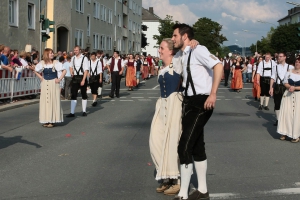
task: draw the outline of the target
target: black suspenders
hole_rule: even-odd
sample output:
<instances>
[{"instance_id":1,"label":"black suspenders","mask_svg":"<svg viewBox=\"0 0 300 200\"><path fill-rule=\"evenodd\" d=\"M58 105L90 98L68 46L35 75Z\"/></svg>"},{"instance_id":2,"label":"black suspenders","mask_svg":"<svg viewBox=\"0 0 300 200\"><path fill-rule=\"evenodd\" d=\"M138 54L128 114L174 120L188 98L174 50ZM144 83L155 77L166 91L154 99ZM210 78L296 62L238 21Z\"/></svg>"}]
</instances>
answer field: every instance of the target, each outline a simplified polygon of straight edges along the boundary
<instances>
[{"instance_id":1,"label":"black suspenders","mask_svg":"<svg viewBox=\"0 0 300 200\"><path fill-rule=\"evenodd\" d=\"M75 60L76 56L74 56L73 63L73 67L76 72L76 75L79 75L80 70L84 75L83 68L83 63L85 56L83 56L81 64L81 66L77 72L75 65Z\"/></svg>"},{"instance_id":2,"label":"black suspenders","mask_svg":"<svg viewBox=\"0 0 300 200\"><path fill-rule=\"evenodd\" d=\"M185 91L185 95L187 98L187 93L189 85L190 82L191 84L191 86L193 91L193 95L196 95L196 91L194 85L191 74L190 66L190 62L191 52L193 51L190 51L187 64L187 78Z\"/></svg>"},{"instance_id":3,"label":"black suspenders","mask_svg":"<svg viewBox=\"0 0 300 200\"><path fill-rule=\"evenodd\" d=\"M278 69L276 64L276 74L277 72L276 83L274 84L277 84L277 80L279 79L281 84L283 85L283 82L281 78L280 78L278 74ZM289 67L289 66L288 64L287 71L288 73Z\"/></svg>"},{"instance_id":4,"label":"black suspenders","mask_svg":"<svg viewBox=\"0 0 300 200\"><path fill-rule=\"evenodd\" d=\"M96 66L94 71L92 71L91 64L91 59L90 61L90 71L92 74L90 75L94 76L97 75L97 68L99 60L97 61Z\"/></svg>"},{"instance_id":5,"label":"black suspenders","mask_svg":"<svg viewBox=\"0 0 300 200\"><path fill-rule=\"evenodd\" d=\"M265 69L264 66L264 61L262 61L263 63L263 75L262 75L264 78L264 73ZM272 74L272 61L270 61L271 63L271 76Z\"/></svg>"}]
</instances>

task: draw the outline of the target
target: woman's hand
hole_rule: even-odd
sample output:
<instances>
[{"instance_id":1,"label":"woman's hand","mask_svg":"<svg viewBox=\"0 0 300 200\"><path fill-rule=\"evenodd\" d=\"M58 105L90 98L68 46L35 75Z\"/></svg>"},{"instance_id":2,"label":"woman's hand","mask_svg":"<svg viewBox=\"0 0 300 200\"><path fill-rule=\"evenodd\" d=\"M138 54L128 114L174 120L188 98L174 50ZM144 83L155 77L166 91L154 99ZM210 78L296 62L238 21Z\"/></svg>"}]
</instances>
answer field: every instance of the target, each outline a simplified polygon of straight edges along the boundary
<instances>
[{"instance_id":1,"label":"woman's hand","mask_svg":"<svg viewBox=\"0 0 300 200\"><path fill-rule=\"evenodd\" d=\"M290 86L289 91L290 92L294 92L295 90L295 86Z\"/></svg>"},{"instance_id":2,"label":"woman's hand","mask_svg":"<svg viewBox=\"0 0 300 200\"><path fill-rule=\"evenodd\" d=\"M56 84L60 83L60 79L56 78L55 81L55 83L58 83Z\"/></svg>"}]
</instances>

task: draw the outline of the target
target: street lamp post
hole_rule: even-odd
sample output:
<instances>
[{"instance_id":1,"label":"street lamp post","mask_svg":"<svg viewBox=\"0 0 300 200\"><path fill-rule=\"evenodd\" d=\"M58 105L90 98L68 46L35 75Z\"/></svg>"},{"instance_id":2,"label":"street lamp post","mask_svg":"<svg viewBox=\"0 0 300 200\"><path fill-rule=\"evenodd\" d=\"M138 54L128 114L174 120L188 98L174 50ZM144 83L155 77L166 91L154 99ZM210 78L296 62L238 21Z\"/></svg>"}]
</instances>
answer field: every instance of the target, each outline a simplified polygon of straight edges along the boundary
<instances>
[{"instance_id":1,"label":"street lamp post","mask_svg":"<svg viewBox=\"0 0 300 200\"><path fill-rule=\"evenodd\" d=\"M255 34L257 33L247 30L243 29L244 32L248 32L255 33ZM257 40L256 42L256 53L257 51Z\"/></svg>"}]
</instances>

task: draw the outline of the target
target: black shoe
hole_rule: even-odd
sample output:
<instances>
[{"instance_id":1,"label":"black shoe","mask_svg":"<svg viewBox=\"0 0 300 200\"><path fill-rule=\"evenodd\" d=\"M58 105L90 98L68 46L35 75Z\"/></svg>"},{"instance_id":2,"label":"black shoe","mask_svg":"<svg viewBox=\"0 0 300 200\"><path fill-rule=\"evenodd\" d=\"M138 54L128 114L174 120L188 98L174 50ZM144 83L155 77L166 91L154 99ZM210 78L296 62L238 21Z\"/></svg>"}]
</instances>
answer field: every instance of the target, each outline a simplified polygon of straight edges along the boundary
<instances>
[{"instance_id":1,"label":"black shoe","mask_svg":"<svg viewBox=\"0 0 300 200\"><path fill-rule=\"evenodd\" d=\"M266 105L264 108L265 110L269 110L269 109Z\"/></svg>"},{"instance_id":2,"label":"black shoe","mask_svg":"<svg viewBox=\"0 0 300 200\"><path fill-rule=\"evenodd\" d=\"M109 96L110 98L114 98L114 96L110 95Z\"/></svg>"},{"instance_id":3,"label":"black shoe","mask_svg":"<svg viewBox=\"0 0 300 200\"><path fill-rule=\"evenodd\" d=\"M263 106L262 108L262 104L261 106L260 104L258 110L262 110Z\"/></svg>"},{"instance_id":4,"label":"black shoe","mask_svg":"<svg viewBox=\"0 0 300 200\"><path fill-rule=\"evenodd\" d=\"M255 98L256 102L258 100L256 96Z\"/></svg>"},{"instance_id":5,"label":"black shoe","mask_svg":"<svg viewBox=\"0 0 300 200\"><path fill-rule=\"evenodd\" d=\"M102 99L102 95L97 95L97 98Z\"/></svg>"},{"instance_id":6,"label":"black shoe","mask_svg":"<svg viewBox=\"0 0 300 200\"><path fill-rule=\"evenodd\" d=\"M83 112L82 116L87 116L86 112Z\"/></svg>"},{"instance_id":7,"label":"black shoe","mask_svg":"<svg viewBox=\"0 0 300 200\"><path fill-rule=\"evenodd\" d=\"M118 95L115 96L118 98L120 98L120 96Z\"/></svg>"},{"instance_id":8,"label":"black shoe","mask_svg":"<svg viewBox=\"0 0 300 200\"><path fill-rule=\"evenodd\" d=\"M75 114L69 113L71 114L66 115L67 118L75 117Z\"/></svg>"},{"instance_id":9,"label":"black shoe","mask_svg":"<svg viewBox=\"0 0 300 200\"><path fill-rule=\"evenodd\" d=\"M209 198L209 192L208 192L204 194L197 190L195 190L188 196L188 200L203 200L201 199L206 200L210 199Z\"/></svg>"},{"instance_id":10,"label":"black shoe","mask_svg":"<svg viewBox=\"0 0 300 200\"><path fill-rule=\"evenodd\" d=\"M92 103L93 108L94 107L98 104L97 103L96 101Z\"/></svg>"},{"instance_id":11,"label":"black shoe","mask_svg":"<svg viewBox=\"0 0 300 200\"><path fill-rule=\"evenodd\" d=\"M278 120L276 120L276 122L272 125L277 126L278 126Z\"/></svg>"}]
</instances>

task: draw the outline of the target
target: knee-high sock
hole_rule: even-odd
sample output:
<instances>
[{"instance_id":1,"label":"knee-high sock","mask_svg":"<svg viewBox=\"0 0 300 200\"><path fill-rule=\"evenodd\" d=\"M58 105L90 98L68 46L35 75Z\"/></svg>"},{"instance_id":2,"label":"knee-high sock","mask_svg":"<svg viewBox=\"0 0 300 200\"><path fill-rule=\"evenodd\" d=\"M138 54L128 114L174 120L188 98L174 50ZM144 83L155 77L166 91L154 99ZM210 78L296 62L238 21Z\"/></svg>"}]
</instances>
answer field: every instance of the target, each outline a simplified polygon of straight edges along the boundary
<instances>
[{"instance_id":1,"label":"knee-high sock","mask_svg":"<svg viewBox=\"0 0 300 200\"><path fill-rule=\"evenodd\" d=\"M102 88L100 86L98 89L98 95L101 95L102 93Z\"/></svg>"},{"instance_id":2,"label":"knee-high sock","mask_svg":"<svg viewBox=\"0 0 300 200\"><path fill-rule=\"evenodd\" d=\"M74 114L75 113L76 103L77 105L77 100L71 100L71 113Z\"/></svg>"},{"instance_id":3,"label":"knee-high sock","mask_svg":"<svg viewBox=\"0 0 300 200\"><path fill-rule=\"evenodd\" d=\"M188 190L192 173L193 169L193 163L189 164L188 163L187 168L185 164L180 165L181 181L180 190L178 196L180 196L184 198L182 199L187 199L188 197Z\"/></svg>"},{"instance_id":4,"label":"knee-high sock","mask_svg":"<svg viewBox=\"0 0 300 200\"><path fill-rule=\"evenodd\" d=\"M261 96L260 99L260 105L263 105L265 96Z\"/></svg>"},{"instance_id":5,"label":"knee-high sock","mask_svg":"<svg viewBox=\"0 0 300 200\"><path fill-rule=\"evenodd\" d=\"M268 106L270 97L265 97L265 105L263 105L267 107Z\"/></svg>"},{"instance_id":6,"label":"knee-high sock","mask_svg":"<svg viewBox=\"0 0 300 200\"><path fill-rule=\"evenodd\" d=\"M275 110L277 121L278 119L280 110Z\"/></svg>"},{"instance_id":7,"label":"knee-high sock","mask_svg":"<svg viewBox=\"0 0 300 200\"><path fill-rule=\"evenodd\" d=\"M198 190L202 193L207 193L207 185L206 180L207 164L207 160L199 162L194 161L195 169L197 174L198 184Z\"/></svg>"},{"instance_id":8,"label":"knee-high sock","mask_svg":"<svg viewBox=\"0 0 300 200\"><path fill-rule=\"evenodd\" d=\"M87 100L83 100L82 98L82 111L85 112L86 112L87 102Z\"/></svg>"}]
</instances>

